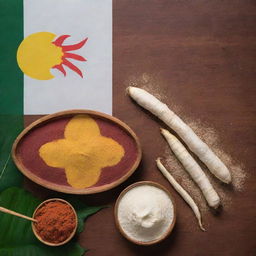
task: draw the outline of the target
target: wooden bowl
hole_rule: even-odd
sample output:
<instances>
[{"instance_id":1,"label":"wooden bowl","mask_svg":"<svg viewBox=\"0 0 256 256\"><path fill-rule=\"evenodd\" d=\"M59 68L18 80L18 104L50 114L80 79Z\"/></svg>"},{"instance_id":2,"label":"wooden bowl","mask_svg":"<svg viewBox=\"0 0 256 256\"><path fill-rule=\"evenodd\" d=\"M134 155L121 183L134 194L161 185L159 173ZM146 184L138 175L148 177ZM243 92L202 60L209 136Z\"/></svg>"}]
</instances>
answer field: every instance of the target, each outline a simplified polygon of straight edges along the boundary
<instances>
[{"instance_id":1,"label":"wooden bowl","mask_svg":"<svg viewBox=\"0 0 256 256\"><path fill-rule=\"evenodd\" d=\"M110 189L120 184L130 177L137 168L140 162L142 153L139 140L130 127L115 117L99 112L87 110L68 110L49 115L43 117L34 122L24 129L14 142L12 150L12 157L17 167L23 174L36 183L49 189L65 193L74 194L92 194L102 192ZM116 136L120 136L112 138L125 148L125 154L119 163L114 166L103 168L101 174L100 178L93 186L82 188L74 188L69 184L65 175L65 169L51 167L46 165L46 164L40 157L38 151L41 146L48 142L64 138L64 133L62 129L65 129L67 122L76 115L86 115L96 120L103 135L107 137ZM43 137L47 135L47 139Z\"/></svg>"},{"instance_id":2,"label":"wooden bowl","mask_svg":"<svg viewBox=\"0 0 256 256\"><path fill-rule=\"evenodd\" d=\"M43 240L41 236L38 234L36 229L35 224L36 223L32 222L32 229L34 234L37 238L40 241L45 244L49 246L60 246L65 244L71 240L74 236L76 232L78 224L78 218L75 210L72 205L68 202L62 199L58 198L51 198L53 199L49 199L41 203L35 210L33 214L33 218L35 218L35 215L38 209L42 207L45 204L49 202L57 201L62 202L68 205L73 211L75 215L76 221L75 219L76 223L74 230L73 231L67 239L59 243L53 243Z\"/></svg>"},{"instance_id":3,"label":"wooden bowl","mask_svg":"<svg viewBox=\"0 0 256 256\"><path fill-rule=\"evenodd\" d=\"M159 184L155 182L149 181L140 181L142 182L137 182L132 184L124 189L120 194L117 200L116 201L114 211L115 222L118 229L123 236L130 241L136 244L146 246L155 244L160 242L170 235L173 229L176 222L176 204L173 198L170 193L166 188ZM139 241L132 238L125 233L120 224L118 218L118 207L121 200L126 193L130 190L134 188L143 185L150 185L158 188L162 190L167 194L171 201L173 205L173 220L170 225L166 232L159 238L151 241L145 242Z\"/></svg>"}]
</instances>

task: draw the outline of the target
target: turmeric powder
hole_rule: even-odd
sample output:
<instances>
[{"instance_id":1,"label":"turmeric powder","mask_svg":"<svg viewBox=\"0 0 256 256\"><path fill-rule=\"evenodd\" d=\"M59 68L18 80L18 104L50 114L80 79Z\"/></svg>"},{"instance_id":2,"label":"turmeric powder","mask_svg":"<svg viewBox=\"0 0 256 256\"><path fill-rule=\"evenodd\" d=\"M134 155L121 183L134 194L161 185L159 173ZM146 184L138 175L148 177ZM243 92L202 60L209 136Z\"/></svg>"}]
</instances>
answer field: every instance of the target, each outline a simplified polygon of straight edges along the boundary
<instances>
[{"instance_id":1,"label":"turmeric powder","mask_svg":"<svg viewBox=\"0 0 256 256\"><path fill-rule=\"evenodd\" d=\"M39 152L40 156L48 166L60 168L64 168L66 173L67 181L72 187L79 189L85 188L94 185L99 179L101 173L101 169L108 166L113 166L119 163L124 155L124 148L116 141L111 138L102 136L98 125L94 119L87 115L75 115L68 123L65 128L64 139L55 140L45 144L40 147Z\"/></svg>"}]
</instances>

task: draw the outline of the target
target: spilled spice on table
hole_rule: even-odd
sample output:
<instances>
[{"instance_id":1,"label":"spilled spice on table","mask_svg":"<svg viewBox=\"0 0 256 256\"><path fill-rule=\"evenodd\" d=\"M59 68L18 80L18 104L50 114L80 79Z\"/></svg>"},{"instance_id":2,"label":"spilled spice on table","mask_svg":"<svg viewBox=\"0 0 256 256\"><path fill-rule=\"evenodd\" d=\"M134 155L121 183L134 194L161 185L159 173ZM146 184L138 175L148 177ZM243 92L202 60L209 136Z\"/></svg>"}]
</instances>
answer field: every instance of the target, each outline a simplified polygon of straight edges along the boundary
<instances>
[{"instance_id":1,"label":"spilled spice on table","mask_svg":"<svg viewBox=\"0 0 256 256\"><path fill-rule=\"evenodd\" d=\"M232 181L233 189L232 191L224 184L219 181L212 176L206 166L205 166L199 161L197 161L200 165L211 182L219 195L221 199L221 203L224 208L229 208L232 203L233 190L236 191L241 191L244 189L244 185L246 177L246 173L242 164L237 162L228 154L222 150L217 132L212 128L210 128L203 124L199 121L191 121L186 118L183 118L187 123L195 132L221 159L229 169L231 173L232 177ZM173 154L167 144L164 154L166 161L165 163L172 174L180 183L192 196L196 201L202 212L208 212L209 209L205 200L202 194L199 189Z\"/></svg>"}]
</instances>

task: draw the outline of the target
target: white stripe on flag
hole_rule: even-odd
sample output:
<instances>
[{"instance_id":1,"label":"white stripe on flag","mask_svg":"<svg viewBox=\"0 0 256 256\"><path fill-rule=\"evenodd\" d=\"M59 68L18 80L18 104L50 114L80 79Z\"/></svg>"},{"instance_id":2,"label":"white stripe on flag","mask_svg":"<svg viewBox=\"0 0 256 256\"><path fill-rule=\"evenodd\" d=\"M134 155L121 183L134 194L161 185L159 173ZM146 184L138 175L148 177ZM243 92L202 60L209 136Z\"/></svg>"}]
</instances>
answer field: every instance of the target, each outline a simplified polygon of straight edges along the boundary
<instances>
[{"instance_id":1,"label":"white stripe on flag","mask_svg":"<svg viewBox=\"0 0 256 256\"><path fill-rule=\"evenodd\" d=\"M78 43L88 36L88 42L80 49L73 52L82 56L87 59L87 63L69 59L74 64L81 69L84 76L82 79L77 73L65 67L67 74L65 78L62 73L56 69L51 69L51 73L56 77L50 80L39 80L31 78L24 74L24 114L46 114L67 109L75 109L79 108L90 109L112 114L112 0L28 0L24 0L24 38L33 33L44 31L54 33L58 36L65 35L71 35L64 41L66 45Z\"/></svg>"}]
</instances>

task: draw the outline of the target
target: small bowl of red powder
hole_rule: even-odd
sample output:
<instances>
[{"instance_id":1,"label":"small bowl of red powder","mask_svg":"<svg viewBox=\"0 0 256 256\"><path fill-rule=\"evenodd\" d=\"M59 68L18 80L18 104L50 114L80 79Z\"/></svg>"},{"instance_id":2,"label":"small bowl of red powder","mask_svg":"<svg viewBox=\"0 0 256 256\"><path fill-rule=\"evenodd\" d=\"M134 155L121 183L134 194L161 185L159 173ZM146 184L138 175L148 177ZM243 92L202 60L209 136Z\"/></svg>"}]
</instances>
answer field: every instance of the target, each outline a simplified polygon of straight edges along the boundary
<instances>
[{"instance_id":1,"label":"small bowl of red powder","mask_svg":"<svg viewBox=\"0 0 256 256\"><path fill-rule=\"evenodd\" d=\"M62 199L55 198L44 201L35 209L33 216L38 222L32 222L32 229L36 237L43 243L50 246L58 246L62 245L66 243L72 239L76 232L78 222L77 215L74 209L71 204Z\"/></svg>"}]
</instances>

